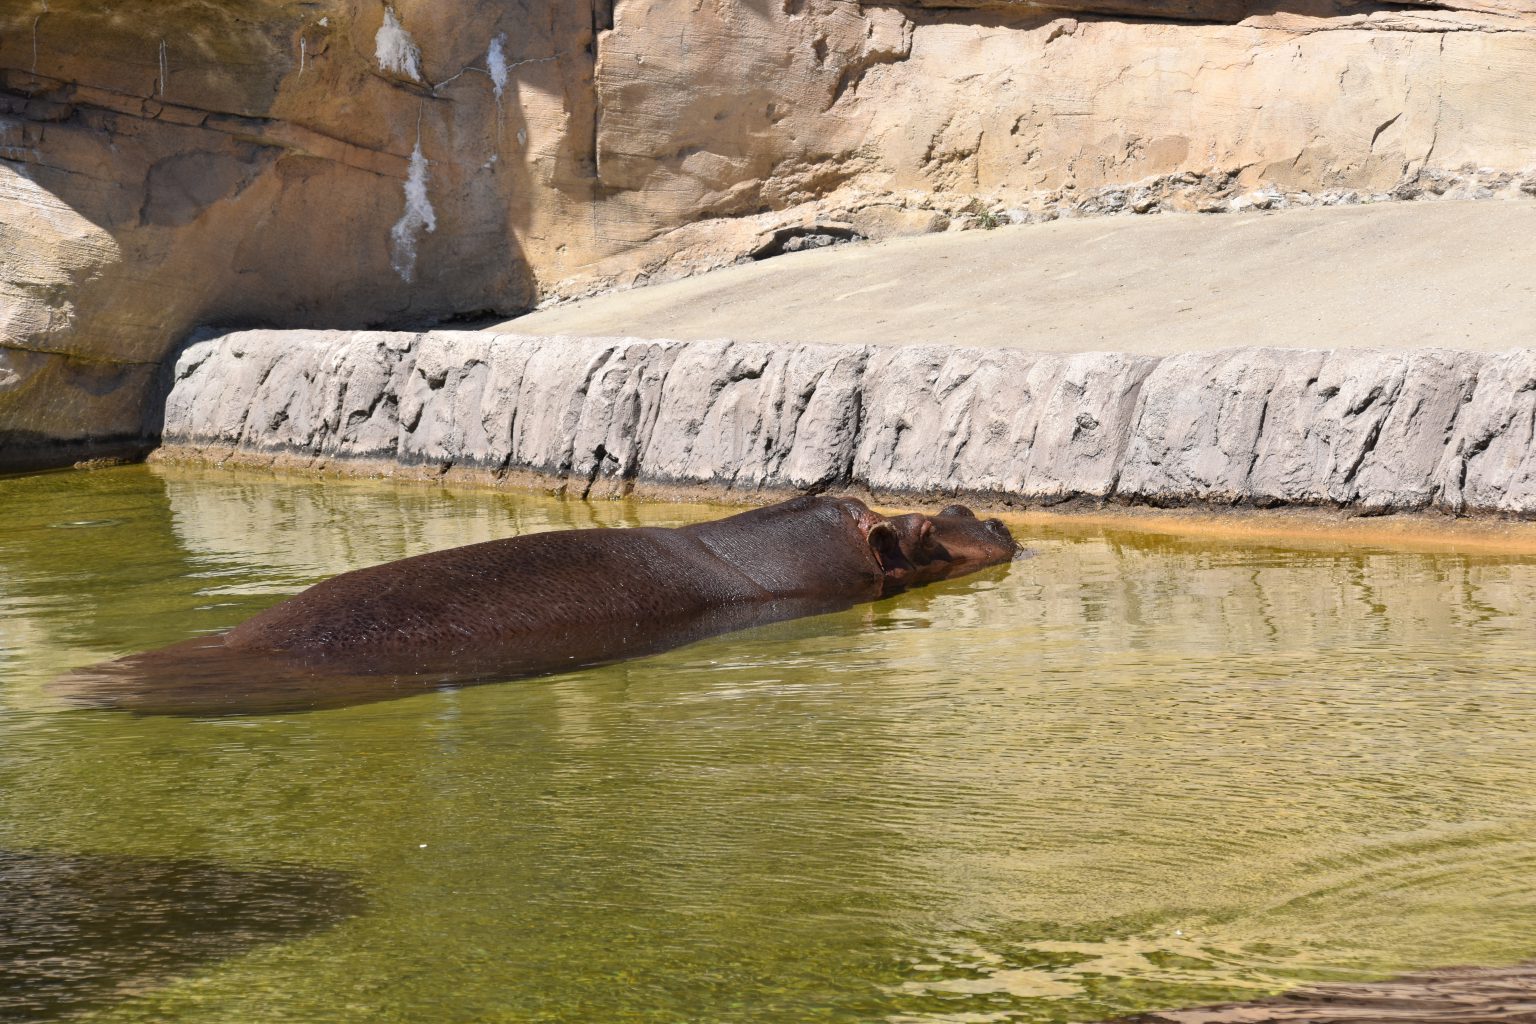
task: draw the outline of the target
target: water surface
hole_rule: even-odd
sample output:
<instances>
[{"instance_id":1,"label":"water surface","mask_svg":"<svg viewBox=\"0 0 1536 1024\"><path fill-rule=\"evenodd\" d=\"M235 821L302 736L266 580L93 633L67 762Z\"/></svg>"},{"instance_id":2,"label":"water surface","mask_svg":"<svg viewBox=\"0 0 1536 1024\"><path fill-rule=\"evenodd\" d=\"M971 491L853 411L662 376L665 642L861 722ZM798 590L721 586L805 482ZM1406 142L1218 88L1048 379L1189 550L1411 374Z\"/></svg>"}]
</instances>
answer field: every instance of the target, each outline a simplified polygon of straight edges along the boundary
<instances>
[{"instance_id":1,"label":"water surface","mask_svg":"<svg viewBox=\"0 0 1536 1024\"><path fill-rule=\"evenodd\" d=\"M118 986L80 1011L94 1021L1022 1022L1092 1020L1141 1009L1258 996L1304 980L1369 978L1424 967L1515 962L1536 955L1536 700L1528 609L1536 606L1536 562L1525 557L1238 545L1071 527L1026 536L1039 557L841 613L720 637L652 658L583 672L309 714L180 720L62 709L43 684L67 669L226 627L322 577L383 560L533 529L680 523L729 511L702 506L589 503L389 484L307 482L137 467L0 480L0 851L36 862L218 865L242 878L297 879L289 928L279 899L265 899L260 923L243 922L239 899L196 903L211 935L259 935ZM108 936L73 952L91 992L130 939ZM310 878L361 896L342 913L316 915ZM170 897L142 883L122 898L151 921Z\"/></svg>"}]
</instances>

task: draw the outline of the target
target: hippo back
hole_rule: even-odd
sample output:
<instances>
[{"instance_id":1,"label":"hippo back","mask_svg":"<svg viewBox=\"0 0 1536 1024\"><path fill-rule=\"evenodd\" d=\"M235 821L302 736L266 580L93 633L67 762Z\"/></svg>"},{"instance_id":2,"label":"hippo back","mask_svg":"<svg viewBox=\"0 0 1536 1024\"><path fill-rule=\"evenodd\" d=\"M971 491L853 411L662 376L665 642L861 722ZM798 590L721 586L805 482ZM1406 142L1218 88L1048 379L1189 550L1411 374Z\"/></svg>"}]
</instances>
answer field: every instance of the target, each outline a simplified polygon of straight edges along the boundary
<instances>
[{"instance_id":1,"label":"hippo back","mask_svg":"<svg viewBox=\"0 0 1536 1024\"><path fill-rule=\"evenodd\" d=\"M606 630L691 617L714 605L758 597L758 589L741 574L723 570L690 539L670 529L638 528L537 533L430 553L343 574L318 584L236 627L226 637L226 647L376 656L494 649L508 643L524 644L575 630Z\"/></svg>"},{"instance_id":2,"label":"hippo back","mask_svg":"<svg viewBox=\"0 0 1536 1024\"><path fill-rule=\"evenodd\" d=\"M783 503L681 528L678 532L692 537L722 562L749 578L770 598L832 598L856 601L878 597L882 580L881 568L864 535L859 516L872 516L862 504L852 499L805 496Z\"/></svg>"}]
</instances>

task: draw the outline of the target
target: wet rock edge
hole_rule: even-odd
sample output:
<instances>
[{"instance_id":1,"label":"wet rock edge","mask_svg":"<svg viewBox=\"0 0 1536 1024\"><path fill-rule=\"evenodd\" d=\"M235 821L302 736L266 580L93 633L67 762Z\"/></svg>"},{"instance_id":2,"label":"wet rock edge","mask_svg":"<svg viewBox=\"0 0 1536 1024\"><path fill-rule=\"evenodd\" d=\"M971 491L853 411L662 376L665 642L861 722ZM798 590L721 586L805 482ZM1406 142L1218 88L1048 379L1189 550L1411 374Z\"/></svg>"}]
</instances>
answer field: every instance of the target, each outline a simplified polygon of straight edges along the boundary
<instances>
[{"instance_id":1,"label":"wet rock edge","mask_svg":"<svg viewBox=\"0 0 1536 1024\"><path fill-rule=\"evenodd\" d=\"M246 331L196 339L181 350L166 380L158 458L361 475L446 476L595 497L684 492L753 502L786 493L839 489L893 497L957 495L1023 507L1320 508L1364 516L1402 512L1528 518L1536 512L1536 348L1480 353L1449 350L1317 350L1241 348L1153 357L1111 352L1055 353L943 346L898 347L540 336L481 332Z\"/></svg>"}]
</instances>

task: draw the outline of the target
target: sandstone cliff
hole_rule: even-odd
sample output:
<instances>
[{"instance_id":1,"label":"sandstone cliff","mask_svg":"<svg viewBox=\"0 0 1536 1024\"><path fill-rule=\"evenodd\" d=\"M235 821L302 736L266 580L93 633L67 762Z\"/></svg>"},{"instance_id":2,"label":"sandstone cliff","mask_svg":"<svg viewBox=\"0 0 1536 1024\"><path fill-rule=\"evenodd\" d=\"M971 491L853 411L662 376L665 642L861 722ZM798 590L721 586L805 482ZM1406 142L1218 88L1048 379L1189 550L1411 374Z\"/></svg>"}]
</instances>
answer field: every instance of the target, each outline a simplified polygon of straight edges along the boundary
<instances>
[{"instance_id":1,"label":"sandstone cliff","mask_svg":"<svg viewBox=\"0 0 1536 1024\"><path fill-rule=\"evenodd\" d=\"M1536 133L1536 8L1530 0L1278 0L916 0L903 4L826 0L583 0L577 3L416 0L321 0L301 5L248 0L211 4L189 0L0 0L0 447L12 461L25 443L134 436L157 364L188 329L202 323L321 327L397 325L486 311L517 312L542 299L677 275L772 251L799 232L880 236L962 225L1011 209L1128 209L1120 184L1157 179L1132 205L1140 211L1207 204L1247 193L1340 190L1410 194L1469 162L1485 169L1479 188L1519 190Z\"/></svg>"}]
</instances>

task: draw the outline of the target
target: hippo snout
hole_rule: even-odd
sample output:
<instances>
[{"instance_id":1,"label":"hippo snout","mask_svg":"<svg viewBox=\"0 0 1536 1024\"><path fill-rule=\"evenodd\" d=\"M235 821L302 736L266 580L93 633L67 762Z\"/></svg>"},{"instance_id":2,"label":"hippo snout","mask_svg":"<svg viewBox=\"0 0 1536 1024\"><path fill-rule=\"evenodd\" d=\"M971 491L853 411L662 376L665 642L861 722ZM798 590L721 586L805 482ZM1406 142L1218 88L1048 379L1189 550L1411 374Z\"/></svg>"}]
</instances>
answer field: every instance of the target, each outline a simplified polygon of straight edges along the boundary
<instances>
[{"instance_id":1,"label":"hippo snout","mask_svg":"<svg viewBox=\"0 0 1536 1024\"><path fill-rule=\"evenodd\" d=\"M982 522L982 527L990 537L1006 546L1011 551L1010 560L1017 560L1032 557L1034 552L1019 545L1006 525L1000 520L996 518L990 518Z\"/></svg>"},{"instance_id":2,"label":"hippo snout","mask_svg":"<svg viewBox=\"0 0 1536 1024\"><path fill-rule=\"evenodd\" d=\"M1004 545L1011 550L1017 551L1018 544L1009 528L1000 520L996 518L989 518L982 523L983 528L992 539Z\"/></svg>"}]
</instances>

